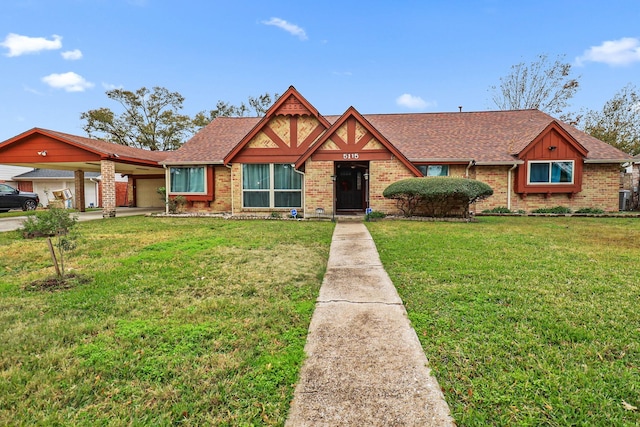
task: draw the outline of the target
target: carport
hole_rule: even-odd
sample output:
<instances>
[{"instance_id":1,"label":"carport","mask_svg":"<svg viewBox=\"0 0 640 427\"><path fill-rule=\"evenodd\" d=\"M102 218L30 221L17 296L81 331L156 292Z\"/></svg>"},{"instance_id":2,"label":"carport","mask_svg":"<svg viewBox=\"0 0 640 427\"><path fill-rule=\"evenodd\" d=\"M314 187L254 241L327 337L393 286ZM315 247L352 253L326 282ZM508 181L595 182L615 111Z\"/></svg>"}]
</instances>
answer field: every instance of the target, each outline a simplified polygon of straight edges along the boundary
<instances>
[{"instance_id":1,"label":"carport","mask_svg":"<svg viewBox=\"0 0 640 427\"><path fill-rule=\"evenodd\" d=\"M88 171L99 172L102 177L102 193L101 202L103 209L103 217L114 217L116 213L116 194L115 173L126 175L132 182L134 190L133 195L134 207L138 198L137 190L138 186L148 191L152 186L143 184L149 182L156 184L164 182L165 174L164 168L158 164L167 157L167 152L150 151L111 143L104 141L38 128L33 129L0 143L0 163L9 165L74 171L74 183L75 187L74 202L75 208L81 212L85 212L84 189L84 173Z\"/></svg>"}]
</instances>

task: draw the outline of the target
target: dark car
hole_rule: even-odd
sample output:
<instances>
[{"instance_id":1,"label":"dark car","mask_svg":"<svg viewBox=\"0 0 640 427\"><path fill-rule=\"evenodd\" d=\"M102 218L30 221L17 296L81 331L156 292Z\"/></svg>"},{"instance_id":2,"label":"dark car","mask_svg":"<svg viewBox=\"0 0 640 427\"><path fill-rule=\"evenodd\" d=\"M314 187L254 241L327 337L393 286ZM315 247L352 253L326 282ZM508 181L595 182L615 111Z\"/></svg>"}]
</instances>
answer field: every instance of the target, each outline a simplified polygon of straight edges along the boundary
<instances>
[{"instance_id":1,"label":"dark car","mask_svg":"<svg viewBox=\"0 0 640 427\"><path fill-rule=\"evenodd\" d=\"M0 212L7 212L11 209L21 209L25 211L30 210L35 210L39 203L39 197L36 193L20 191L6 184L0 184Z\"/></svg>"}]
</instances>

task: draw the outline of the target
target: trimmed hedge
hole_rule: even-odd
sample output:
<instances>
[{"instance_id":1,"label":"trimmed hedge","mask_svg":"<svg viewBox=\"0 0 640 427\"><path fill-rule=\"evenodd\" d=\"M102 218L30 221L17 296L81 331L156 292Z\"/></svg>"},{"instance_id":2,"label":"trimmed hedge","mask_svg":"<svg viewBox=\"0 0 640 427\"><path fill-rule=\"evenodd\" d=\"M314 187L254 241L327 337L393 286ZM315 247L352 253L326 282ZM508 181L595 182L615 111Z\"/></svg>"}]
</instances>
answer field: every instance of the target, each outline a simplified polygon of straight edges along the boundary
<instances>
[{"instance_id":1,"label":"trimmed hedge","mask_svg":"<svg viewBox=\"0 0 640 427\"><path fill-rule=\"evenodd\" d=\"M442 217L447 216L458 216L469 217L469 205L492 195L493 191L491 187L485 183L475 180L463 178L441 177L431 177L429 178L411 178L402 180L389 185L383 192L383 197L397 200L397 207L408 217L419 213L426 216Z\"/></svg>"}]
</instances>

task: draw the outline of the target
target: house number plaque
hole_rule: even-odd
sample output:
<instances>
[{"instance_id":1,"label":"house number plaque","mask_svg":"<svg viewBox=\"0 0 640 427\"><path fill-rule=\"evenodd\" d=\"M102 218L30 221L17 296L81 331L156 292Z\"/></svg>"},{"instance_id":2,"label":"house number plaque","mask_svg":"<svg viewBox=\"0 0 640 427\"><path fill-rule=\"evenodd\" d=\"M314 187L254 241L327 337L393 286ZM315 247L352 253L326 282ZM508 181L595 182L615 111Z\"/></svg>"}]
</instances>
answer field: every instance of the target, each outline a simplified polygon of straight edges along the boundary
<instances>
[{"instance_id":1,"label":"house number plaque","mask_svg":"<svg viewBox=\"0 0 640 427\"><path fill-rule=\"evenodd\" d=\"M357 153L344 153L343 155L343 159L346 160L355 159L359 159L359 154Z\"/></svg>"}]
</instances>

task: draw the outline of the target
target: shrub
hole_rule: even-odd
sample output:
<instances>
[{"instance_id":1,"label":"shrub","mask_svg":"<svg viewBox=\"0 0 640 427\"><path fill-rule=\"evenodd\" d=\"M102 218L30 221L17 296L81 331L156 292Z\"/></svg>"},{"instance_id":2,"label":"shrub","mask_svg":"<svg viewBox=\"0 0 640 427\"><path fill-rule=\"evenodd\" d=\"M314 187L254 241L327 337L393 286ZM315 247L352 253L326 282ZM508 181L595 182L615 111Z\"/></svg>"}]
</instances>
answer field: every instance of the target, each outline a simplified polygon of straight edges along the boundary
<instances>
[{"instance_id":1,"label":"shrub","mask_svg":"<svg viewBox=\"0 0 640 427\"><path fill-rule=\"evenodd\" d=\"M419 208L425 215L440 217L449 216L456 211L460 211L462 216L468 217L469 205L492 195L493 191L489 185L479 181L463 178L441 177L434 177L430 178L410 178L396 182L388 186L383 192L384 197L396 200L398 208L402 211L405 216L413 216Z\"/></svg>"},{"instance_id":2,"label":"shrub","mask_svg":"<svg viewBox=\"0 0 640 427\"><path fill-rule=\"evenodd\" d=\"M541 208L533 210L532 213L539 213L558 214L568 214L572 212L571 208L560 206L555 206L557 207L547 208Z\"/></svg>"},{"instance_id":3,"label":"shrub","mask_svg":"<svg viewBox=\"0 0 640 427\"><path fill-rule=\"evenodd\" d=\"M168 202L166 196L166 188L164 187L157 188L157 192L161 197L164 202L168 205L168 209L169 213L182 213L187 202L186 198L182 195L178 195L173 197L169 197Z\"/></svg>"},{"instance_id":4,"label":"shrub","mask_svg":"<svg viewBox=\"0 0 640 427\"><path fill-rule=\"evenodd\" d=\"M483 210L482 212L485 213L491 213L508 214L513 212L509 209L505 207L495 207L495 208Z\"/></svg>"},{"instance_id":5,"label":"shrub","mask_svg":"<svg viewBox=\"0 0 640 427\"><path fill-rule=\"evenodd\" d=\"M597 208L582 208L577 210L576 209L575 213L580 214L601 214L605 213L605 211L601 209Z\"/></svg>"}]
</instances>

